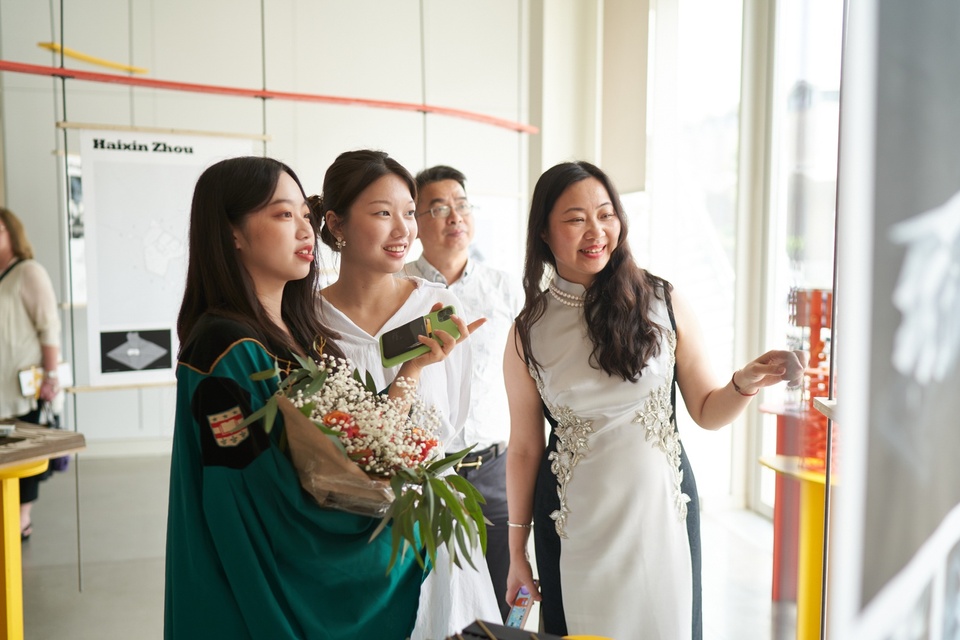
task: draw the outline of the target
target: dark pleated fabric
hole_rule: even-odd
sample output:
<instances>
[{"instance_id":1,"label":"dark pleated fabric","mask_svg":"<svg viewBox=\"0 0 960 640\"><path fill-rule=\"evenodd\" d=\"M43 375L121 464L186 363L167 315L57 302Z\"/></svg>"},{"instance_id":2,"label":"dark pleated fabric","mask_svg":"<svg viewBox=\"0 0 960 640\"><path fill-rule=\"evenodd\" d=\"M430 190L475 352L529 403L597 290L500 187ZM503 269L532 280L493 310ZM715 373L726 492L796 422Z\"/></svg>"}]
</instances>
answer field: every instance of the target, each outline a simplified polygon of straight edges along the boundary
<instances>
[{"instance_id":1,"label":"dark pleated fabric","mask_svg":"<svg viewBox=\"0 0 960 640\"><path fill-rule=\"evenodd\" d=\"M682 491L691 498L687 506L687 514L686 523L691 555L692 583L693 590L692 611L692 640L702 640L702 596L701 573L701 548L699 502L696 482L689 460L681 441L681 469L683 476L681 487Z\"/></svg>"},{"instance_id":2,"label":"dark pleated fabric","mask_svg":"<svg viewBox=\"0 0 960 640\"><path fill-rule=\"evenodd\" d=\"M562 636L567 635L567 630L563 607L563 600L560 577L560 563L561 542L556 530L555 522L549 515L560 508L559 497L557 491L557 479L550 469L549 454L556 451L558 440L555 433L557 423L544 406L543 412L551 427L550 437L539 468L534 497L534 540L539 582L542 597L541 612L544 632Z\"/></svg>"}]
</instances>

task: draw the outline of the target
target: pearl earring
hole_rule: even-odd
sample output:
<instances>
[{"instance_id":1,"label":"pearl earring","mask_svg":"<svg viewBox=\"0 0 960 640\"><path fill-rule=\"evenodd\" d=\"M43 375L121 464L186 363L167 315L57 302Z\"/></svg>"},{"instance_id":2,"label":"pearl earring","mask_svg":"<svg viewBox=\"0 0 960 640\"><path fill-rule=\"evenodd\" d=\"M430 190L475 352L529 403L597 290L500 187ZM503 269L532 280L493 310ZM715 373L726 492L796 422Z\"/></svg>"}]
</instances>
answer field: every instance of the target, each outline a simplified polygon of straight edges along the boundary
<instances>
[{"instance_id":1,"label":"pearl earring","mask_svg":"<svg viewBox=\"0 0 960 640\"><path fill-rule=\"evenodd\" d=\"M340 251L347 245L346 240L345 240L341 238L337 238L335 244L337 250Z\"/></svg>"}]
</instances>

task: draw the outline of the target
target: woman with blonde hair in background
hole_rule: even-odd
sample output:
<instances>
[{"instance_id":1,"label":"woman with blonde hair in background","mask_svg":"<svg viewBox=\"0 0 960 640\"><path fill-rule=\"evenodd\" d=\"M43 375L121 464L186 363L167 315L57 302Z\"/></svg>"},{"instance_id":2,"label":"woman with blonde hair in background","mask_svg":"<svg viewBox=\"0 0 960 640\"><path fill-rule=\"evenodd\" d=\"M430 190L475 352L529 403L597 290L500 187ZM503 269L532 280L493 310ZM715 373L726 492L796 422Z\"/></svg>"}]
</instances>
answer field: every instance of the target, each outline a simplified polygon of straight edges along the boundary
<instances>
[{"instance_id":1,"label":"woman with blonde hair in background","mask_svg":"<svg viewBox=\"0 0 960 640\"><path fill-rule=\"evenodd\" d=\"M33 259L33 251L20 220L8 209L0 207L0 418L15 418L25 422L36 423L40 422L42 403L53 403L60 389L57 372L60 349L60 323L56 297L50 277L44 267ZM40 475L20 479L21 539L28 540L33 531L31 513L33 505L38 497L40 480L49 475L49 471ZM37 397L23 397L18 373L25 368L40 366L44 372Z\"/></svg>"}]
</instances>

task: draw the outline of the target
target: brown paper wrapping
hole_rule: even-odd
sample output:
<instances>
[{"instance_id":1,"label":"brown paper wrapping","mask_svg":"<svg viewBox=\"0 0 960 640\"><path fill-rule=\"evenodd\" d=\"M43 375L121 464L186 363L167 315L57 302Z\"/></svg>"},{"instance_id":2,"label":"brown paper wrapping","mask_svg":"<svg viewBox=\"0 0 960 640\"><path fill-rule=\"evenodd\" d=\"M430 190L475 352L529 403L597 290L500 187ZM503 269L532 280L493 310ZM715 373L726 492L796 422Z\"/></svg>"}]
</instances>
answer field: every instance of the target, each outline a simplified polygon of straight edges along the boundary
<instances>
[{"instance_id":1,"label":"brown paper wrapping","mask_svg":"<svg viewBox=\"0 0 960 640\"><path fill-rule=\"evenodd\" d=\"M341 451L328 436L321 431L286 398L281 396L278 400L278 407L284 418L287 439L293 464L298 474L301 485L321 506L366 516L382 517L395 497L387 479L371 478Z\"/></svg>"}]
</instances>

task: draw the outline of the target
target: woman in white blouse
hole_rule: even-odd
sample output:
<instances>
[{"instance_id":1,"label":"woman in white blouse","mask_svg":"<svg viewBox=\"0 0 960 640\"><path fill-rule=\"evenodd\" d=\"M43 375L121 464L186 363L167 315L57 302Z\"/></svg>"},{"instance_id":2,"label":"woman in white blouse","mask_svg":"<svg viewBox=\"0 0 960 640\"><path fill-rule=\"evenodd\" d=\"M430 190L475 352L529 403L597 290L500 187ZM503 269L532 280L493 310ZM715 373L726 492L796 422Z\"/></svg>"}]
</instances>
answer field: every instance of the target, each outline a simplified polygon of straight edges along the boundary
<instances>
[{"instance_id":1,"label":"woman in white blouse","mask_svg":"<svg viewBox=\"0 0 960 640\"><path fill-rule=\"evenodd\" d=\"M324 324L340 334L337 344L359 370L369 372L381 390L399 375L419 378L419 391L426 405L435 407L442 419L440 439L448 453L464 448L463 429L469 405L471 369L470 349L464 338L483 323L482 319L467 325L457 317L461 345L453 349L455 342L449 334L438 332L444 356L439 362L435 340L421 336L420 342L434 347L432 352L399 366L384 367L380 359L379 338L383 333L446 305L459 306L456 297L440 285L412 277L395 277L403 268L409 249L417 234L415 211L416 186L412 174L382 151L362 150L342 153L325 173L322 196L310 198L313 211L325 219L320 238L341 257L338 279L322 291L321 311ZM458 632L476 619L497 620L501 619L487 566L477 550L473 568L456 569L442 546L435 565L423 585L413 638L443 638Z\"/></svg>"},{"instance_id":2,"label":"woman in white blouse","mask_svg":"<svg viewBox=\"0 0 960 640\"><path fill-rule=\"evenodd\" d=\"M52 402L59 391L57 369L60 347L60 324L56 298L50 278L43 266L33 259L33 251L20 220L10 211L0 206L0 364L0 418L14 418L26 422L37 423L40 419L40 405L37 401ZM31 509L38 496L39 475L20 480L21 518L21 540L27 540L32 533ZM24 397L21 392L18 375L19 371L33 366L41 366L44 372L38 397Z\"/></svg>"}]
</instances>

